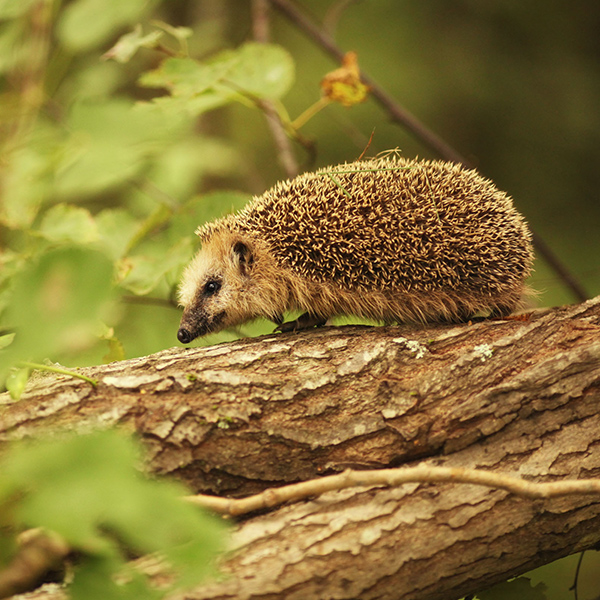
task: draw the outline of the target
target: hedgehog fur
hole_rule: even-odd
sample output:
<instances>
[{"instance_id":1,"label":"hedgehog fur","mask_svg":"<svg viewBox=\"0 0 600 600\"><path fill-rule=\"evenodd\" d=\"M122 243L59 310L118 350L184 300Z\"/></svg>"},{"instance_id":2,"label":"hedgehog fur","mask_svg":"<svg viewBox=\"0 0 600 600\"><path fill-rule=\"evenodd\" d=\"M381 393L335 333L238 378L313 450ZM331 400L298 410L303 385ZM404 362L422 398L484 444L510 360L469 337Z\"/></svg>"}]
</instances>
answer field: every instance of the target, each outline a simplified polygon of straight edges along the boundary
<instances>
[{"instance_id":1,"label":"hedgehog fur","mask_svg":"<svg viewBox=\"0 0 600 600\"><path fill-rule=\"evenodd\" d=\"M292 327L321 324L334 315L352 315L386 322L463 321L478 313L504 316L518 306L526 290L524 280L530 274L533 260L531 235L523 218L514 208L511 198L473 170L442 161L412 161L404 158L388 157L341 164L281 182L261 196L255 198L241 211L200 227L197 231L203 247L185 270L179 290L179 298L184 310L177 338L185 344L202 335L264 316L280 324L285 312L299 310L307 314Z\"/></svg>"}]
</instances>

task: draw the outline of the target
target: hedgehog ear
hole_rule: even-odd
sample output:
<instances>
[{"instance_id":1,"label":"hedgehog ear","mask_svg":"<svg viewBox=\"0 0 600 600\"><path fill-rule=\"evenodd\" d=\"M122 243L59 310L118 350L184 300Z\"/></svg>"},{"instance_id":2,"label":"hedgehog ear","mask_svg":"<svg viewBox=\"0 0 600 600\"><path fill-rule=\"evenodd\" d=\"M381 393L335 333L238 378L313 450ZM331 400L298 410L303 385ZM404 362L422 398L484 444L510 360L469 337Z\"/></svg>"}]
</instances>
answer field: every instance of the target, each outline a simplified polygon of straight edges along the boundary
<instances>
[{"instance_id":1,"label":"hedgehog ear","mask_svg":"<svg viewBox=\"0 0 600 600\"><path fill-rule=\"evenodd\" d=\"M252 267L254 263L254 255L251 248L243 241L236 241L232 248L233 253L238 263L240 271L243 275L246 275Z\"/></svg>"}]
</instances>

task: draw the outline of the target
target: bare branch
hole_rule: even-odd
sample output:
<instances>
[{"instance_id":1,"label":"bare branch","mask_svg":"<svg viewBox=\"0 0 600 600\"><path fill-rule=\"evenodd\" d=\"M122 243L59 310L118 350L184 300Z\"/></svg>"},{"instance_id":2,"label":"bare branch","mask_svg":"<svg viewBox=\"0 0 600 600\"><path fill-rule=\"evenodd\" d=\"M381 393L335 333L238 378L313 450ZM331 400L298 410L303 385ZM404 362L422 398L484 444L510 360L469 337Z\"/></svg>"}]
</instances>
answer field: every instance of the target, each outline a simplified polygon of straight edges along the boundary
<instances>
[{"instance_id":1,"label":"bare branch","mask_svg":"<svg viewBox=\"0 0 600 600\"><path fill-rule=\"evenodd\" d=\"M269 100L259 100L258 105L263 111L277 150L279 160L288 178L294 178L299 172L299 167L293 152L292 145L278 114L273 102ZM257 42L266 43L269 41L269 4L268 0L252 0L252 21L254 38Z\"/></svg>"},{"instance_id":2,"label":"bare branch","mask_svg":"<svg viewBox=\"0 0 600 600\"><path fill-rule=\"evenodd\" d=\"M581 283L576 278L573 273L569 270L553 251L540 236L533 230L533 242L536 249L563 282L573 295L575 300L582 302L589 298L589 295Z\"/></svg>"},{"instance_id":3,"label":"bare branch","mask_svg":"<svg viewBox=\"0 0 600 600\"><path fill-rule=\"evenodd\" d=\"M64 540L55 534L50 534L36 529L25 532L21 535L21 545L15 556L7 567L0 572L0 598L6 598L21 592L31 589L40 578L49 571L59 566L71 550Z\"/></svg>"},{"instance_id":4,"label":"bare branch","mask_svg":"<svg viewBox=\"0 0 600 600\"><path fill-rule=\"evenodd\" d=\"M502 489L526 498L549 498L579 494L600 494L600 479L573 480L538 483L511 476L476 469L424 466L409 468L402 468L367 471L347 470L343 473L277 488L268 489L258 494L242 499L222 498L200 494L186 497L187 501L222 514L235 516L280 505L286 502L293 502L320 495L328 491L341 490L353 487L382 485L391 487L409 483L448 482L479 485L495 489Z\"/></svg>"}]
</instances>

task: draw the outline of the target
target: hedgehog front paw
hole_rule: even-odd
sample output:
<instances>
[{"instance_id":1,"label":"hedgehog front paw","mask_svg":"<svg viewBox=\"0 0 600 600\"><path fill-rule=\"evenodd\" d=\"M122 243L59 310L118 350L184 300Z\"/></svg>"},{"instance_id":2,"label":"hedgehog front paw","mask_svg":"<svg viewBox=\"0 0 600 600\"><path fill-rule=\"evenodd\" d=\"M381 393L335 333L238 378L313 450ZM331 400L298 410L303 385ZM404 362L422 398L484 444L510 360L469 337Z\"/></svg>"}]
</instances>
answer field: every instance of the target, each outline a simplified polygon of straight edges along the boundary
<instances>
[{"instance_id":1,"label":"hedgehog front paw","mask_svg":"<svg viewBox=\"0 0 600 600\"><path fill-rule=\"evenodd\" d=\"M282 323L274 330L283 333L297 331L325 325L327 321L327 317L323 317L311 314L307 312L303 314L295 320Z\"/></svg>"}]
</instances>

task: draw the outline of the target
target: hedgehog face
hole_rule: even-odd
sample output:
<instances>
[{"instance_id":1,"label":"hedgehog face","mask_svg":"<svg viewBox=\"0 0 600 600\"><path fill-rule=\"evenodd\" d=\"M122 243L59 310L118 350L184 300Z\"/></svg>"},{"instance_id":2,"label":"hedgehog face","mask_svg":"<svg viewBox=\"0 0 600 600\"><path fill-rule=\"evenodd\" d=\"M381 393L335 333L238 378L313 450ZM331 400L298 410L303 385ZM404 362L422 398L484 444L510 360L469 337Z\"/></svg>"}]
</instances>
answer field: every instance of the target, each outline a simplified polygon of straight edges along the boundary
<instances>
[{"instance_id":1,"label":"hedgehog face","mask_svg":"<svg viewBox=\"0 0 600 600\"><path fill-rule=\"evenodd\" d=\"M240 324L257 316L242 300L252 286L252 269L254 262L254 256L250 247L242 240L223 240L217 239L206 244L185 270L179 290L179 301L184 310L177 336L180 342L186 344L200 336L220 331L225 328Z\"/></svg>"}]
</instances>

